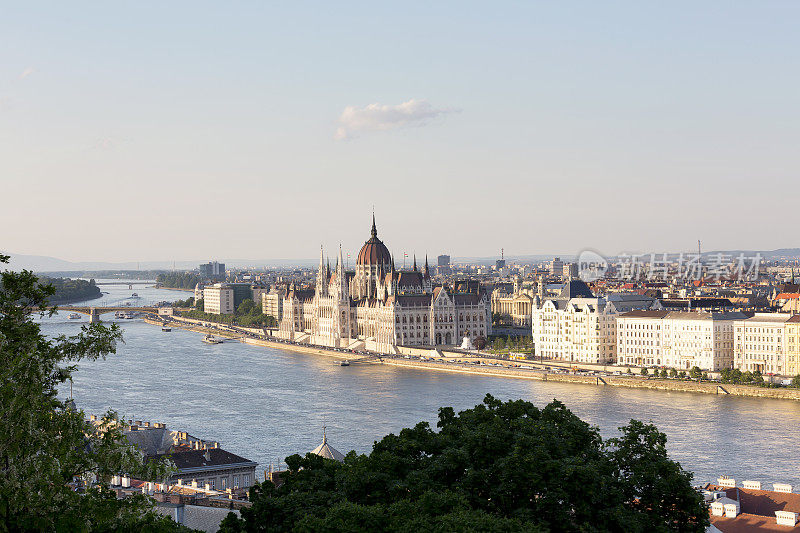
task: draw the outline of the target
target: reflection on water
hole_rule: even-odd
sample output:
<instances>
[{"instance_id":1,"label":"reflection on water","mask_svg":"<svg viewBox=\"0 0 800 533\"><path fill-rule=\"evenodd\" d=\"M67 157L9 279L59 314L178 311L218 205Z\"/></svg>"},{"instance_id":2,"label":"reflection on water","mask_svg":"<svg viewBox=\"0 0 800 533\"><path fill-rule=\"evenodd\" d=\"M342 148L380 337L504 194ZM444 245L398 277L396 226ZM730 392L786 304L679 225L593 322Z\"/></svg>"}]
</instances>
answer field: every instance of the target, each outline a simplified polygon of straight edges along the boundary
<instances>
[{"instance_id":1,"label":"reflection on water","mask_svg":"<svg viewBox=\"0 0 800 533\"><path fill-rule=\"evenodd\" d=\"M584 420L599 427L605 438L633 418L654 422L669 438L668 447L672 456L695 473L697 482L712 481L722 474L770 483L774 481L800 484L794 445L800 436L800 402L730 397L521 380L370 365L337 366L331 358L301 354L231 342L215 345L202 344L200 334L176 329L168 333L137 320L123 322L125 342L108 360L82 363L74 378L73 394L80 408L96 415L111 407L127 418L163 422L205 439L219 440L225 448L267 466L292 453L309 451L318 445L325 424L332 445L342 451L368 452L374 440L424 419L434 424L439 406L453 406L458 410L476 405L488 392L501 399L523 398L541 407L556 397ZM76 332L79 325L60 316L45 320L47 334ZM184 298L190 293L133 289L156 300ZM129 292L127 286L111 291Z\"/></svg>"}]
</instances>

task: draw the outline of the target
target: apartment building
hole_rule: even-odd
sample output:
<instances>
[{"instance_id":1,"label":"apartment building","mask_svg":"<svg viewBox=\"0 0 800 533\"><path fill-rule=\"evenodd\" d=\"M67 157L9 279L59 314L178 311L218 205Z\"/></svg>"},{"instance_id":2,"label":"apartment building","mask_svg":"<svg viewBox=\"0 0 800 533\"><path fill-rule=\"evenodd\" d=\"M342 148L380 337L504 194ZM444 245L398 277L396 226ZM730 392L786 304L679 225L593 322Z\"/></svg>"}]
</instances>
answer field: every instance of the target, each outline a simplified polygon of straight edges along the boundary
<instances>
[{"instance_id":1,"label":"apartment building","mask_svg":"<svg viewBox=\"0 0 800 533\"><path fill-rule=\"evenodd\" d=\"M586 284L579 280L571 280L565 284L558 297L544 300L540 307L534 306L532 313L532 336L537 356L547 359L585 363L613 363L616 357L616 318L618 314L635 309L647 309L655 305L654 299L632 294L612 294L605 298L594 297Z\"/></svg>"},{"instance_id":2,"label":"apartment building","mask_svg":"<svg viewBox=\"0 0 800 533\"><path fill-rule=\"evenodd\" d=\"M212 314L230 314L234 313L234 289L227 284L221 283L206 286L203 291L204 312Z\"/></svg>"},{"instance_id":3,"label":"apartment building","mask_svg":"<svg viewBox=\"0 0 800 533\"><path fill-rule=\"evenodd\" d=\"M737 321L735 325L735 341L734 366L743 371L759 371L765 374L790 374L787 357L787 336L789 329L793 332L792 337L795 342L794 328L787 328L788 321L792 319L792 315L787 313L755 313L752 317ZM797 344L793 341L793 348Z\"/></svg>"},{"instance_id":4,"label":"apartment building","mask_svg":"<svg viewBox=\"0 0 800 533\"><path fill-rule=\"evenodd\" d=\"M661 311L633 311L617 316L617 363L638 366L659 366L681 369L689 369L696 366L703 370L716 371L734 366L734 324L739 320L745 319L746 315L736 312L692 312L659 310Z\"/></svg>"},{"instance_id":5,"label":"apartment building","mask_svg":"<svg viewBox=\"0 0 800 533\"><path fill-rule=\"evenodd\" d=\"M800 315L795 315L786 321L785 326L785 332L786 340L785 344L786 350L786 369L785 373L790 376L795 376L800 374Z\"/></svg>"},{"instance_id":6,"label":"apartment building","mask_svg":"<svg viewBox=\"0 0 800 533\"><path fill-rule=\"evenodd\" d=\"M274 317L276 321L280 322L283 317L283 301L286 295L284 290L274 289L268 293L264 293L261 297L262 311L263 314Z\"/></svg>"}]
</instances>

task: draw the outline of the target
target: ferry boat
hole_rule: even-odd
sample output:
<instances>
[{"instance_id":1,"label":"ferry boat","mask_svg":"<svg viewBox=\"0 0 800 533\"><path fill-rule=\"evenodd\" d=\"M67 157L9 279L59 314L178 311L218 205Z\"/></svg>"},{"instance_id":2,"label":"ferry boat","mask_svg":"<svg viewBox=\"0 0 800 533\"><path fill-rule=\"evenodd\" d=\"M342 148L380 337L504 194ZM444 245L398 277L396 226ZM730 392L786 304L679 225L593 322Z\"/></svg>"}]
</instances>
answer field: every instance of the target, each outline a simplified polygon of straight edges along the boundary
<instances>
[{"instance_id":1,"label":"ferry boat","mask_svg":"<svg viewBox=\"0 0 800 533\"><path fill-rule=\"evenodd\" d=\"M344 360L340 362L340 366L344 367L349 366L350 366L350 364L349 360Z\"/></svg>"},{"instance_id":2,"label":"ferry boat","mask_svg":"<svg viewBox=\"0 0 800 533\"><path fill-rule=\"evenodd\" d=\"M219 344L223 342L221 339L214 338L211 334L207 334L202 340L204 342L210 344Z\"/></svg>"},{"instance_id":3,"label":"ferry boat","mask_svg":"<svg viewBox=\"0 0 800 533\"><path fill-rule=\"evenodd\" d=\"M132 292L131 298L139 298L139 297L138 293L134 292L133 294Z\"/></svg>"},{"instance_id":4,"label":"ferry boat","mask_svg":"<svg viewBox=\"0 0 800 533\"><path fill-rule=\"evenodd\" d=\"M73 320L80 319L81 317L82 316L78 313L72 313L68 315L68 319Z\"/></svg>"},{"instance_id":5,"label":"ferry boat","mask_svg":"<svg viewBox=\"0 0 800 533\"><path fill-rule=\"evenodd\" d=\"M162 326L162 332L171 332L171 327L170 327L165 324L165 325Z\"/></svg>"}]
</instances>

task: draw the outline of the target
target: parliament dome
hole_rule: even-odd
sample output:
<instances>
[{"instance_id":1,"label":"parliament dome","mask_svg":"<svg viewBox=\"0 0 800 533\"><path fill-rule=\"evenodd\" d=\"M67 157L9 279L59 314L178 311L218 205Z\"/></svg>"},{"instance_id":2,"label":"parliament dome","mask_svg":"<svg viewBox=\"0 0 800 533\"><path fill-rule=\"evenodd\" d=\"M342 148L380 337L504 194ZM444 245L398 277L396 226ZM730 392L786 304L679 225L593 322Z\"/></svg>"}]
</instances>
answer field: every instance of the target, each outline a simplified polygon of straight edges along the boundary
<instances>
[{"instance_id":1,"label":"parliament dome","mask_svg":"<svg viewBox=\"0 0 800 533\"><path fill-rule=\"evenodd\" d=\"M373 214L373 220L371 232L371 237L362 247L358 255L357 261L357 265L391 265L391 255L389 251L382 241L378 239L374 216Z\"/></svg>"}]
</instances>

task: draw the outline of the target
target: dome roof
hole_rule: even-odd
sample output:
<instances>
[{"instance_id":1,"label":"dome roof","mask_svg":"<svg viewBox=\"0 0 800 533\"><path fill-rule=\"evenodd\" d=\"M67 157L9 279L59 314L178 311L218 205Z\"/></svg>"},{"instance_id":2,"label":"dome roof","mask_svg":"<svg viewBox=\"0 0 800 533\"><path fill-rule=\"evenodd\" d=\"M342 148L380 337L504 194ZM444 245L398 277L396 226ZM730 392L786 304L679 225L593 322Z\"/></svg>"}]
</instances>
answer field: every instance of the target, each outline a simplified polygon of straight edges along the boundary
<instances>
[{"instance_id":1,"label":"dome roof","mask_svg":"<svg viewBox=\"0 0 800 533\"><path fill-rule=\"evenodd\" d=\"M336 461L343 462L345 457L343 454L328 444L325 429L323 429L323 441L318 447L314 449L311 453L322 457L327 459L331 459Z\"/></svg>"},{"instance_id":2,"label":"dome roof","mask_svg":"<svg viewBox=\"0 0 800 533\"><path fill-rule=\"evenodd\" d=\"M378 239L374 216L373 214L373 222L371 232L371 238L362 246L357 259L357 265L385 265L387 266L391 264L391 255L382 241Z\"/></svg>"}]
</instances>

